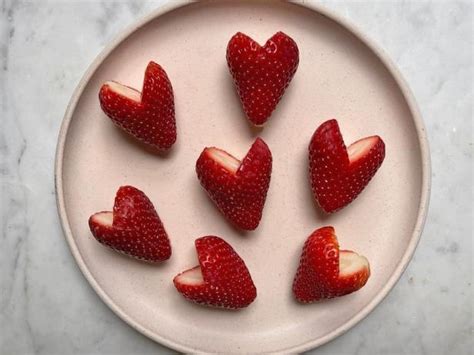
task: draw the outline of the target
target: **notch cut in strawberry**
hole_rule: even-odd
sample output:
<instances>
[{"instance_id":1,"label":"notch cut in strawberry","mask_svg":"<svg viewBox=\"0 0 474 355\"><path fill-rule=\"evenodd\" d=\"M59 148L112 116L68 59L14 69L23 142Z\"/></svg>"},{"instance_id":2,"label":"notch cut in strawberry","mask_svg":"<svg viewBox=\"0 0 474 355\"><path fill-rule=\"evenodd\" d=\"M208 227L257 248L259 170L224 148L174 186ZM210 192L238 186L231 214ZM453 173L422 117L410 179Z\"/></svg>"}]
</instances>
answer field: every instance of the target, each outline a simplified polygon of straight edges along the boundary
<instances>
[{"instance_id":1,"label":"notch cut in strawberry","mask_svg":"<svg viewBox=\"0 0 474 355\"><path fill-rule=\"evenodd\" d=\"M138 140L156 151L166 151L175 143L177 134L176 127L173 90L169 79L163 68L158 63L150 62L146 68L142 92L113 81L105 82L99 91L99 100L104 113L119 127Z\"/></svg>"},{"instance_id":2,"label":"notch cut in strawberry","mask_svg":"<svg viewBox=\"0 0 474 355\"><path fill-rule=\"evenodd\" d=\"M357 141L346 148L336 119L332 119L321 124L314 133L309 146L309 169L311 186L314 197L323 210L328 213L334 212L344 207L354 200L364 189L380 167L385 157L385 144L379 136L366 137Z\"/></svg>"},{"instance_id":3,"label":"notch cut in strawberry","mask_svg":"<svg viewBox=\"0 0 474 355\"><path fill-rule=\"evenodd\" d=\"M208 236L196 239L195 245L199 262L198 266L187 270L177 275L173 280L176 289L187 299L198 304L221 308L232 309L237 309L247 307L255 299L257 294L256 289L249 272L244 262L231 246L221 238L214 236Z\"/></svg>"},{"instance_id":4,"label":"notch cut in strawberry","mask_svg":"<svg viewBox=\"0 0 474 355\"><path fill-rule=\"evenodd\" d=\"M261 138L257 138L243 160L239 160L222 150L214 147L205 148L196 162L196 172L201 184L223 215L237 227L244 230L254 230L259 224L262 217L263 209L270 181L272 166L272 155L267 145Z\"/></svg>"},{"instance_id":5,"label":"notch cut in strawberry","mask_svg":"<svg viewBox=\"0 0 474 355\"><path fill-rule=\"evenodd\" d=\"M315 230L309 237L304 245L298 269L293 284L293 293L296 299L303 303L308 303L331 298L338 297L349 294L358 290L365 285L370 275L370 268L368 260L364 257L352 251L344 250L339 251L339 245L335 233L334 228L329 226Z\"/></svg>"},{"instance_id":6,"label":"notch cut in strawberry","mask_svg":"<svg viewBox=\"0 0 474 355\"><path fill-rule=\"evenodd\" d=\"M244 110L250 122L257 126L262 126L268 119L276 107L293 77L297 69L299 61L299 50L293 39L282 32L277 32L262 46L245 34L238 32L231 39L228 44L226 57L229 69L232 76Z\"/></svg>"},{"instance_id":7,"label":"notch cut in strawberry","mask_svg":"<svg viewBox=\"0 0 474 355\"><path fill-rule=\"evenodd\" d=\"M171 255L171 246L167 234L159 217L153 205L146 195L141 191L131 186L121 186L117 192L113 209L113 211L105 211L96 213L89 218L89 226L92 233L96 240L108 247L125 254L138 259L149 262L159 262L169 259Z\"/></svg>"}]
</instances>

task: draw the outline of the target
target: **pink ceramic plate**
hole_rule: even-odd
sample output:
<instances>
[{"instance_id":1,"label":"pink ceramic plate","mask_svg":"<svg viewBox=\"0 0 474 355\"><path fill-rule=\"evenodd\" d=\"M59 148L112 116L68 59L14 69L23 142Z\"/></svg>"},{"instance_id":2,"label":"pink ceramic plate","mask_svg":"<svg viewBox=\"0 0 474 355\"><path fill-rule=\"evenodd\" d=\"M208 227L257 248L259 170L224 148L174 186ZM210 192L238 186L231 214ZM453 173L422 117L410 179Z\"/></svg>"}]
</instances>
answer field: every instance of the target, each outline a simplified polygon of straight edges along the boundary
<instances>
[{"instance_id":1,"label":"pink ceramic plate","mask_svg":"<svg viewBox=\"0 0 474 355\"><path fill-rule=\"evenodd\" d=\"M124 320L142 333L167 346L185 352L297 352L321 345L346 331L367 315L391 289L409 262L420 236L428 204L430 184L429 151L423 124L409 90L389 60L362 35L343 21L316 6L274 2L202 2L161 8L128 30L102 52L88 70L71 99L60 134L57 153L56 178L59 214L73 255L86 278L105 303ZM313 203L307 176L307 147L314 129L327 118L338 118L346 143L376 133L385 139L387 150L385 162L366 190L347 208L331 216L323 216ZM271 148L274 159L273 174L262 222L256 232L240 233L227 224L201 188L195 175L195 161L204 147L214 145L242 158L257 135L262 136ZM300 66L286 94L264 129L257 132L249 128L234 89L225 60L226 43L235 32L243 31L262 43L280 29L296 40L300 50ZM122 134L100 110L97 92L104 81L112 79L140 89L145 67L149 60L155 60L167 70L175 91L178 140L168 157L158 157L147 152ZM162 265L154 266L135 261L103 247L92 238L87 225L88 217L94 212L111 208L116 190L122 184L131 184L145 191L154 203L169 233L173 248L173 257ZM172 279L175 274L197 264L193 242L195 238L210 234L218 235L230 242L247 263L258 290L257 300L246 309L236 312L209 309L189 303L173 288ZM342 247L364 254L371 263L372 275L366 287L352 295L311 305L299 305L291 296L291 286L303 242L314 229L329 224L335 226Z\"/></svg>"}]
</instances>

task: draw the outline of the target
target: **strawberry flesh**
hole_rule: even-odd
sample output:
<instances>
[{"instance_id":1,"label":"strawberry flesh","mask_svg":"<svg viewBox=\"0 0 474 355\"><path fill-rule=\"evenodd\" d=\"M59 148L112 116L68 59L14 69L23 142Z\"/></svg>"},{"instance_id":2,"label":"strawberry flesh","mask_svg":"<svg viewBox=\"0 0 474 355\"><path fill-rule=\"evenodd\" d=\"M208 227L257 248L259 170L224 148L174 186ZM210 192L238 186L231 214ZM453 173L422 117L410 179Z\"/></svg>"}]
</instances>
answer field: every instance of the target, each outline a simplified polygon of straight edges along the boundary
<instances>
[{"instance_id":1,"label":"strawberry flesh","mask_svg":"<svg viewBox=\"0 0 474 355\"><path fill-rule=\"evenodd\" d=\"M112 81L106 82L101 88L99 94L100 105L107 116L119 127L143 143L158 151L166 151L175 143L177 134L176 129L173 90L167 74L159 64L150 61L146 69L142 93L134 89Z\"/></svg>"},{"instance_id":2,"label":"strawberry flesh","mask_svg":"<svg viewBox=\"0 0 474 355\"><path fill-rule=\"evenodd\" d=\"M207 192L211 199L226 218L239 228L246 230L254 230L258 225L261 219L271 176L272 162L272 155L267 145L261 138L257 138L244 159L240 161L222 150L213 147L204 149L196 163L196 172L202 186Z\"/></svg>"},{"instance_id":3,"label":"strawberry flesh","mask_svg":"<svg viewBox=\"0 0 474 355\"><path fill-rule=\"evenodd\" d=\"M261 126L266 122L276 107L293 77L297 69L299 61L299 50L294 40L282 32L277 32L262 46L246 35L239 32L229 40L227 50L227 62L245 112L248 118L254 125Z\"/></svg>"},{"instance_id":4,"label":"strawberry flesh","mask_svg":"<svg viewBox=\"0 0 474 355\"><path fill-rule=\"evenodd\" d=\"M185 298L198 304L221 308L236 309L247 307L256 298L257 292L249 272L244 262L231 246L221 238L214 236L207 236L197 239L195 243L199 262L199 266L194 267L179 274L174 278L173 282L176 288Z\"/></svg>"},{"instance_id":5,"label":"strawberry flesh","mask_svg":"<svg viewBox=\"0 0 474 355\"><path fill-rule=\"evenodd\" d=\"M349 294L358 290L365 285L370 275L370 269L369 264L366 258L357 254L352 251L340 251L336 235L333 227L324 227L314 231L310 236L305 243L301 257L299 266L293 284L293 292L296 299L303 303L308 303L331 298L338 297Z\"/></svg>"},{"instance_id":6,"label":"strawberry flesh","mask_svg":"<svg viewBox=\"0 0 474 355\"><path fill-rule=\"evenodd\" d=\"M333 119L323 123L314 133L309 146L309 167L311 187L315 198L323 210L328 213L334 212L344 207L354 200L363 190L375 174L383 162L385 155L385 144L379 136L366 137L352 144L346 149L337 121Z\"/></svg>"},{"instance_id":7,"label":"strawberry flesh","mask_svg":"<svg viewBox=\"0 0 474 355\"><path fill-rule=\"evenodd\" d=\"M89 227L94 237L101 243L115 250L141 260L152 262L159 262L169 259L171 255L171 246L167 234L159 217L152 203L143 192L131 186L121 186L116 195L113 212L100 212L91 216L89 220Z\"/></svg>"}]
</instances>

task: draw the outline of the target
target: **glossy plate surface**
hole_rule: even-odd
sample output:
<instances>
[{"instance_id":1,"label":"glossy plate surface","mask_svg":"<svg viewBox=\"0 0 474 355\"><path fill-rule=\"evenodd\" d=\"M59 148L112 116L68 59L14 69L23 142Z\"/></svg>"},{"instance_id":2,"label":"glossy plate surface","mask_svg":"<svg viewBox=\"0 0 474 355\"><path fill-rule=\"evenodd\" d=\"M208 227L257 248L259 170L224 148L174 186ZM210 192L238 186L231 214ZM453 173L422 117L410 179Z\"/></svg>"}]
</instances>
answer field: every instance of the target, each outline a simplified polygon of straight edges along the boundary
<instances>
[{"instance_id":1,"label":"glossy plate surface","mask_svg":"<svg viewBox=\"0 0 474 355\"><path fill-rule=\"evenodd\" d=\"M91 285L112 310L133 327L160 343L181 351L224 352L277 352L300 351L315 347L336 337L365 317L391 289L409 262L420 236L428 203L430 183L429 151L422 122L408 88L388 60L354 29L314 5L306 7L289 3L241 2L205 2L161 8L128 30L100 54L83 78L72 98L65 117L58 143L56 174L58 207L65 234L77 263ZM347 208L331 216L323 216L313 202L308 181L308 143L316 127L328 118L337 118L347 145L362 137L377 134L384 138L387 150L385 162L365 191ZM242 233L232 228L222 217L201 188L195 174L195 162L204 146L217 146L241 159L258 134L268 143L274 158L273 173L262 222L256 232ZM296 40L300 50L300 66L283 99L263 130L251 129L241 109L225 60L226 43L235 32L242 31L262 43L280 29ZM150 59L160 63L166 70L174 87L179 140L167 157L152 155L121 133L101 111L97 97L101 83L112 79L141 90L144 70ZM189 303L173 289L172 278L178 273L197 264L193 240L204 235L218 235L228 241L246 261L258 290L258 298L247 309L236 312L209 309ZM149 196L163 221L172 242L173 256L167 263L155 266L135 261L99 245L90 234L86 220L96 211L111 210L116 189L125 184L136 186ZM342 248L356 251L369 259L372 271L368 284L359 292L342 298L310 305L300 305L292 299L291 286L303 243L313 230L324 225L334 225Z\"/></svg>"}]
</instances>

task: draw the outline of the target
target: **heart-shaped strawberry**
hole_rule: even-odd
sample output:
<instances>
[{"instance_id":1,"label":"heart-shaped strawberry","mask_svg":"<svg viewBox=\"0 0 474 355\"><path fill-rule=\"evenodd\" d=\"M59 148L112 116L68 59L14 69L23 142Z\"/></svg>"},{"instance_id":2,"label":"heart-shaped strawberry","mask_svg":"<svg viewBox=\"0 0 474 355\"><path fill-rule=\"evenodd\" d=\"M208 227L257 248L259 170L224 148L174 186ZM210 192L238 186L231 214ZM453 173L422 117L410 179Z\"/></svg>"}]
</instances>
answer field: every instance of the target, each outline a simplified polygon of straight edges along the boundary
<instances>
[{"instance_id":1,"label":"heart-shaped strawberry","mask_svg":"<svg viewBox=\"0 0 474 355\"><path fill-rule=\"evenodd\" d=\"M227 62L247 117L255 125L260 126L264 124L273 112L293 77L297 69L299 61L299 50L294 40L282 32L276 33L267 41L263 47L245 34L238 32L229 41L227 49Z\"/></svg>"},{"instance_id":2,"label":"heart-shaped strawberry","mask_svg":"<svg viewBox=\"0 0 474 355\"><path fill-rule=\"evenodd\" d=\"M311 187L315 198L323 210L328 213L334 212L346 206L358 196L370 181L383 162L385 155L385 144L379 136L372 136L361 139L352 144L346 149L337 121L333 118L319 126L312 137L309 147L309 168Z\"/></svg>"},{"instance_id":3,"label":"heart-shaped strawberry","mask_svg":"<svg viewBox=\"0 0 474 355\"><path fill-rule=\"evenodd\" d=\"M197 239L195 242L199 264L200 265L183 272L177 275L173 281L176 288L185 298L196 303L209 306L232 309L237 309L247 307L255 299L257 294L256 289L249 272L244 262L231 246L221 238L214 236L207 236Z\"/></svg>"},{"instance_id":4,"label":"heart-shaped strawberry","mask_svg":"<svg viewBox=\"0 0 474 355\"><path fill-rule=\"evenodd\" d=\"M196 163L196 172L201 184L222 213L236 226L245 230L252 230L256 228L260 221L270 181L272 166L272 155L267 145L261 138L257 138L244 159L240 161L223 150L213 147L204 149Z\"/></svg>"},{"instance_id":5,"label":"heart-shaped strawberry","mask_svg":"<svg viewBox=\"0 0 474 355\"><path fill-rule=\"evenodd\" d=\"M357 291L365 285L370 275L370 269L369 264L366 258L351 251L339 250L339 245L335 233L334 228L329 226L318 229L313 232L305 242L298 269L293 284L293 293L297 300L303 303L308 303L320 300L342 296Z\"/></svg>"},{"instance_id":6,"label":"heart-shaped strawberry","mask_svg":"<svg viewBox=\"0 0 474 355\"><path fill-rule=\"evenodd\" d=\"M150 262L157 262L169 259L171 255L171 246L167 234L159 217L152 203L143 192L131 186L121 186L117 192L114 205L113 212L106 211L97 213L91 216L89 220L90 229L95 238L101 243L113 249L138 259Z\"/></svg>"},{"instance_id":7,"label":"heart-shaped strawberry","mask_svg":"<svg viewBox=\"0 0 474 355\"><path fill-rule=\"evenodd\" d=\"M143 143L158 151L168 150L175 143L177 134L176 127L173 90L169 79L163 68L158 63L150 62L146 68L142 93L134 89L113 81L106 82L100 89L99 98L101 106L106 115L119 127Z\"/></svg>"}]
</instances>

